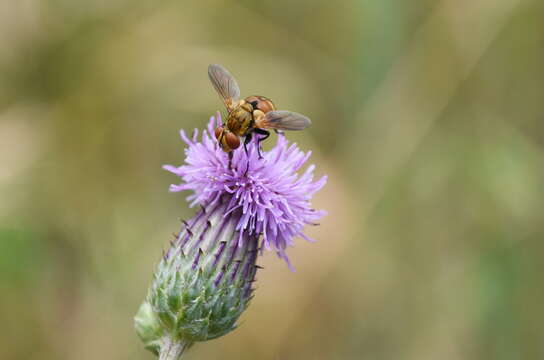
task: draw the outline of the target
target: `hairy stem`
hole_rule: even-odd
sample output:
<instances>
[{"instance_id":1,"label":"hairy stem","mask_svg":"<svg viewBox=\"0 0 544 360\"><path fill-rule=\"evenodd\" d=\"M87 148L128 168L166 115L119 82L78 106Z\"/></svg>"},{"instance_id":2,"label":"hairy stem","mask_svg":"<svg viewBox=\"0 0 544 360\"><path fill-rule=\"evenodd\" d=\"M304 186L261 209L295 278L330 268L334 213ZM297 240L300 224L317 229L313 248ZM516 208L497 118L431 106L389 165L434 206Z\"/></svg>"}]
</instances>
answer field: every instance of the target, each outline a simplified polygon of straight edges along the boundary
<instances>
[{"instance_id":1,"label":"hairy stem","mask_svg":"<svg viewBox=\"0 0 544 360\"><path fill-rule=\"evenodd\" d=\"M177 360L181 359L184 350L188 348L189 344L181 340L172 341L169 337L165 337L162 341L162 345L160 349L159 360Z\"/></svg>"}]
</instances>

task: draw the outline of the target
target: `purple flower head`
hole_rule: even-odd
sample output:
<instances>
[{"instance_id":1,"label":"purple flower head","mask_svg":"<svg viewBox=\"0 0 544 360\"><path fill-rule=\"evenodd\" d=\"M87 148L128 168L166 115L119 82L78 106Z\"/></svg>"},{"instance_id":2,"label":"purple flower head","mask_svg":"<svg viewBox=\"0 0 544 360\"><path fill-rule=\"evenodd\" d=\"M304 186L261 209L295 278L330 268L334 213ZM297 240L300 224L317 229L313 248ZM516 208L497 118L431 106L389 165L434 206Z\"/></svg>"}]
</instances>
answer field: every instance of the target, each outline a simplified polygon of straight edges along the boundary
<instances>
[{"instance_id":1,"label":"purple flower head","mask_svg":"<svg viewBox=\"0 0 544 360\"><path fill-rule=\"evenodd\" d=\"M165 169L179 176L182 180L182 184L170 186L170 191L175 192L189 190L193 192L187 199L191 202L191 206L198 205L209 206L221 201L228 201L227 214L237 209L242 209L235 229L240 233L238 238L239 244L244 240L243 233L250 235L262 235L262 245L268 250L273 250L292 268L286 253L286 247L294 243L293 238L299 236L309 241L313 241L302 232L304 225L314 225L326 212L311 209L310 201L313 195L325 185L327 179L325 175L317 181L313 181L314 165L310 165L301 175L297 173L309 158L312 152L303 153L295 143L290 145L283 135L278 135L276 145L269 151L263 153L260 159L257 148L257 135L247 146L247 154L243 146L234 151L230 168L228 154L221 149L213 136L215 124L221 125L221 117L218 112L216 117L211 117L208 126L208 131L204 131L199 142L197 129L191 139L181 130L181 137L187 145L185 164L179 167L164 165Z\"/></svg>"}]
</instances>

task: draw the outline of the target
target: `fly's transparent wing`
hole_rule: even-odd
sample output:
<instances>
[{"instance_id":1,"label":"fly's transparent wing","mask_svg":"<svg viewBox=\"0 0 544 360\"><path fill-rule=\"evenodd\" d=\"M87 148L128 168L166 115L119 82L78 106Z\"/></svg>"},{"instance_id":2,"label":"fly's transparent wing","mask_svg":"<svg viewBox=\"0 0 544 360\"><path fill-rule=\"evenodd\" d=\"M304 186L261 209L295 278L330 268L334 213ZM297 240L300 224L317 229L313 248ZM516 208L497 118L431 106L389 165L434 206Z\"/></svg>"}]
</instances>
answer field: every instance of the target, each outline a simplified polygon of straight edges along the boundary
<instances>
[{"instance_id":1,"label":"fly's transparent wing","mask_svg":"<svg viewBox=\"0 0 544 360\"><path fill-rule=\"evenodd\" d=\"M280 110L278 111L271 111L265 114L265 116L260 120L256 121L256 126L262 128L269 128L281 130L303 130L311 124L311 120L306 116L290 111Z\"/></svg>"},{"instance_id":2,"label":"fly's transparent wing","mask_svg":"<svg viewBox=\"0 0 544 360\"><path fill-rule=\"evenodd\" d=\"M228 110L232 109L234 103L238 102L240 95L240 90L238 85L235 79L223 66L217 64L213 64L208 66L208 74L211 81L215 89L220 96L224 102Z\"/></svg>"}]
</instances>

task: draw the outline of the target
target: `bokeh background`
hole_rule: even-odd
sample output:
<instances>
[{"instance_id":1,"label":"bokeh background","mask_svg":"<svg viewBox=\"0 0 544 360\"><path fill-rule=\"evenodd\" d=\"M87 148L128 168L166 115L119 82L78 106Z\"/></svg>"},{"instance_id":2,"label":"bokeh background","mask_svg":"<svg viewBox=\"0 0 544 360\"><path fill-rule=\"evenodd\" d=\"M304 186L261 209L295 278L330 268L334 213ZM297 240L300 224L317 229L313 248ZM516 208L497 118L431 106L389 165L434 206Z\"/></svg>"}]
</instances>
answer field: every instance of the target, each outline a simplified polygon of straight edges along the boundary
<instances>
[{"instance_id":1,"label":"bokeh background","mask_svg":"<svg viewBox=\"0 0 544 360\"><path fill-rule=\"evenodd\" d=\"M203 127L209 116L223 107L207 79L207 64L222 63L237 77L244 95L256 93L271 97L280 107L309 115L314 123L307 131L287 134L304 149L312 149L318 175L329 174L329 183L313 202L330 213L318 228L307 229L318 242L312 245L301 240L289 253L297 270L294 274L270 252L262 258L256 295L237 332L192 348L187 359L542 359L544 355L544 238L544 2L537 0L363 0L261 1L239 0L163 1L1 0L0 5L0 359L152 359L135 334L132 319L147 290L154 267L182 217L192 216L182 194L168 194L167 188L176 178L160 168L164 164L182 164L184 151L177 130Z\"/></svg>"}]
</instances>

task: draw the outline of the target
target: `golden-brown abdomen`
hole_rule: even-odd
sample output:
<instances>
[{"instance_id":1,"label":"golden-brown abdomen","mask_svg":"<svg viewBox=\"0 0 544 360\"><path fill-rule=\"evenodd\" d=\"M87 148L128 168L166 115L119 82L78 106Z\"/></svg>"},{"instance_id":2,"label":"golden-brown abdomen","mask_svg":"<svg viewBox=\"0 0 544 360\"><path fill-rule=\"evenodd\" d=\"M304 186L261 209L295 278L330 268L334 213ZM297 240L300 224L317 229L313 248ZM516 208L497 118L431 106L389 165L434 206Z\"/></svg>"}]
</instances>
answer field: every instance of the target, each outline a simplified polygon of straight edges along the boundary
<instances>
[{"instance_id":1,"label":"golden-brown abdomen","mask_svg":"<svg viewBox=\"0 0 544 360\"><path fill-rule=\"evenodd\" d=\"M259 110L266 114L267 112L271 111L276 110L275 106L271 100L270 99L263 96L255 95L250 96L246 97L244 101L252 105L254 111L255 110Z\"/></svg>"}]
</instances>

